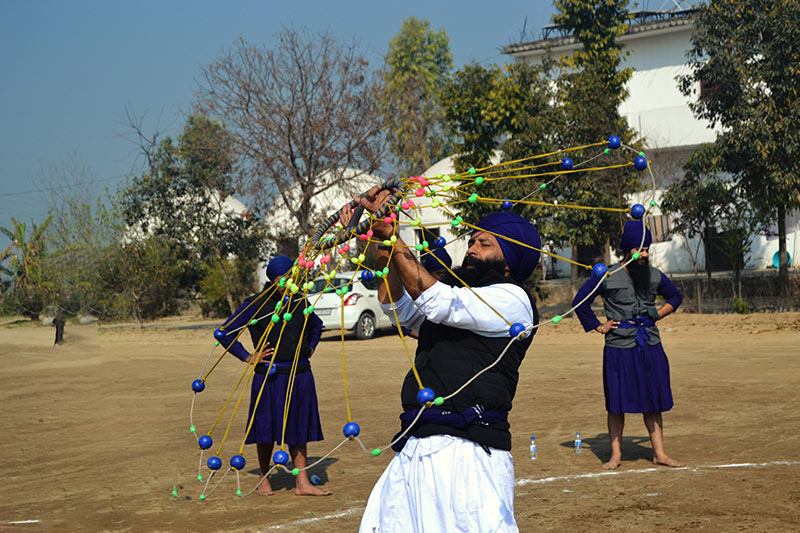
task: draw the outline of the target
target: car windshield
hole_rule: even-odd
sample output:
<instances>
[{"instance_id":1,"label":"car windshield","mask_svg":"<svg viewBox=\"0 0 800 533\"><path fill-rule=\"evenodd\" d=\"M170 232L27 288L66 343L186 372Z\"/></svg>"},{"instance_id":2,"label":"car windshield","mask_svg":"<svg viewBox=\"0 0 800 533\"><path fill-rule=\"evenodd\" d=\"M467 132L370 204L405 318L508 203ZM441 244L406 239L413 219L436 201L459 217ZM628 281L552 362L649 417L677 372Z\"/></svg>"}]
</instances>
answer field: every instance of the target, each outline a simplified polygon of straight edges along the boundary
<instances>
[{"instance_id":1,"label":"car windshield","mask_svg":"<svg viewBox=\"0 0 800 533\"><path fill-rule=\"evenodd\" d=\"M345 285L348 285L348 279L340 278L334 278L328 281L323 279L319 279L314 282L314 287L308 291L312 294L322 292L331 292ZM349 285L347 289L349 293L352 289L352 285Z\"/></svg>"}]
</instances>

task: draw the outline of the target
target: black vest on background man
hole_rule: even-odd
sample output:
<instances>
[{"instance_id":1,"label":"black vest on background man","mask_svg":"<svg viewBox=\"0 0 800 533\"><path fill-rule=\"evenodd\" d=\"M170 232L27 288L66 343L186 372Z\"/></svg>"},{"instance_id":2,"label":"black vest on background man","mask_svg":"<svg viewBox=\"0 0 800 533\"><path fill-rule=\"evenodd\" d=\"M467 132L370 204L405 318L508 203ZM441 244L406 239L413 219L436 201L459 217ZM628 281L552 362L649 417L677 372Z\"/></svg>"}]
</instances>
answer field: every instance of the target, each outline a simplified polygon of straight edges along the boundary
<instances>
[{"instance_id":1,"label":"black vest on background man","mask_svg":"<svg viewBox=\"0 0 800 533\"><path fill-rule=\"evenodd\" d=\"M420 328L415 364L424 386L432 389L436 396L446 396L456 390L480 371L494 362L511 340L509 336L494 338L482 336L468 330L438 324L425 320ZM510 411L519 378L519 367L533 339L532 334L523 340L513 342L498 364L480 376L456 396L448 400L439 408L446 411L461 412L479 404L487 411ZM464 429L458 429L445 425L417 422L408 435L422 437L440 434L452 435L473 441L479 444L503 450L511 450L511 437L508 422L488 424L473 424ZM409 371L404 381L401 394L403 408L407 411L421 407L416 398L419 388L413 372ZM482 281L472 286L479 287L502 283L520 285L510 278L491 271ZM534 300L528 295L533 312L534 324L538 324L538 313Z\"/></svg>"},{"instance_id":2,"label":"black vest on background man","mask_svg":"<svg viewBox=\"0 0 800 533\"><path fill-rule=\"evenodd\" d=\"M248 327L254 347L257 346L267 328L272 325L272 329L268 335L267 340L272 348L277 347L275 362L293 362L298 345L300 345L299 360L308 359L311 352L308 340L309 326L303 334L303 327L306 317L302 311L307 305L305 301L299 298L291 300L283 305L278 313L281 318L279 322L273 325L271 319L276 305L280 300L283 290L279 289L263 306L264 296L255 295L248 298L247 302L254 301L253 305L257 311L253 318L259 319L257 323ZM289 312L293 315L287 324L283 320L283 314ZM280 344L277 343L280 337Z\"/></svg>"}]
</instances>

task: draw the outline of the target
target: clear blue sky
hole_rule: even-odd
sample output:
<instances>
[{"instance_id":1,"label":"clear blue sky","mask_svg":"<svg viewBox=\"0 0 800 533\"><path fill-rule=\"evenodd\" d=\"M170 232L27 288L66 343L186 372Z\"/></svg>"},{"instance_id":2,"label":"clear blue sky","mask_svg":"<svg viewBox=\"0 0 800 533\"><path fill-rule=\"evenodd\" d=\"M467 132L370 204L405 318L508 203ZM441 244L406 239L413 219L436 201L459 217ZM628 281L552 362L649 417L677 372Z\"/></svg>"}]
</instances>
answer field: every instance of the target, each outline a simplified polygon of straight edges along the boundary
<instances>
[{"instance_id":1,"label":"clear blue sky","mask_svg":"<svg viewBox=\"0 0 800 533\"><path fill-rule=\"evenodd\" d=\"M526 17L528 38L539 38L542 25L548 24L554 10L551 0L511 0L488 2L484 0L387 2L379 0L276 2L272 1L104 0L0 0L0 225L10 227L10 218L42 220L46 214L44 196L36 191L35 177L50 174L49 168L64 168L74 159L87 166L99 195L107 185L113 189L134 166L133 146L114 133L122 131L126 106L137 114L146 113L145 129L175 133L183 124L182 110L190 108L200 67L211 62L241 35L248 41L269 45L282 24L316 31L328 29L338 36L358 38L374 65L382 64L389 40L399 31L402 20L410 16L428 19L434 28L447 30L456 66L475 60L485 64L505 61L498 48L519 40ZM2 236L0 243L3 249L8 241Z\"/></svg>"}]
</instances>

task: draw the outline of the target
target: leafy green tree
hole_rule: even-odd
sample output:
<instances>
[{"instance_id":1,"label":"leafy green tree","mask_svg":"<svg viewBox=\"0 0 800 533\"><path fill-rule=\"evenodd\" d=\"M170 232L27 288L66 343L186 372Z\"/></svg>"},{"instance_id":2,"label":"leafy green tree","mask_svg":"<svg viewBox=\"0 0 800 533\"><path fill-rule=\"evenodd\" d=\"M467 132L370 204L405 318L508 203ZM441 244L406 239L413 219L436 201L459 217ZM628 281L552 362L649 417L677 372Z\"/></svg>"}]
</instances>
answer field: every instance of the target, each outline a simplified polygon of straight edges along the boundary
<instances>
[{"instance_id":1,"label":"leafy green tree","mask_svg":"<svg viewBox=\"0 0 800 533\"><path fill-rule=\"evenodd\" d=\"M570 56L562 59L562 71L558 81L558 100L563 118L561 134L563 146L585 145L616 135L627 145L632 145L634 133L619 112L620 105L628 95L625 85L633 74L630 68L620 68L624 52L622 43L617 40L627 29L627 0L556 0L555 5L559 12L553 18L555 24L570 32L582 45ZM624 207L627 203L624 195L641 189L642 175L630 168L580 174L568 180L558 180L564 189L560 193L566 201L572 200L585 205ZM596 211L580 211L568 210L561 219L566 227L566 239L573 244L573 257L577 256L577 246L606 241L607 248L616 242L625 219L622 215ZM618 150L612 152L604 162L619 164L631 159L631 153ZM573 281L577 273L573 264Z\"/></svg>"},{"instance_id":2,"label":"leafy green tree","mask_svg":"<svg viewBox=\"0 0 800 533\"><path fill-rule=\"evenodd\" d=\"M686 96L697 96L699 86L704 90L691 106L696 116L709 121L712 127L721 126L714 145L724 170L732 174L749 201L765 215L766 220L777 223L780 258L779 283L779 296L785 300L789 297L788 268L785 220L788 212L800 205L800 128L800 41L797 37L800 27L800 2L784 0L712 0L707 4L701 5L695 17L696 28L688 54L691 73L680 78L680 88Z\"/></svg>"},{"instance_id":3,"label":"leafy green tree","mask_svg":"<svg viewBox=\"0 0 800 533\"><path fill-rule=\"evenodd\" d=\"M737 282L743 265L742 259L749 244L749 232L753 223L745 214L747 208L733 183L720 177L716 163L716 156L713 145L707 143L695 151L684 164L684 176L668 187L663 198L661 207L664 213L672 216L672 232L682 237L682 244L688 255L694 272L694 288L698 312L703 312L703 291L698 274L700 250L704 251L707 279L711 281L711 235L715 228L722 228L729 240L724 247L733 265Z\"/></svg>"},{"instance_id":4,"label":"leafy green tree","mask_svg":"<svg viewBox=\"0 0 800 533\"><path fill-rule=\"evenodd\" d=\"M403 21L400 31L389 43L389 50L385 58L384 89L380 103L384 118L384 127L389 145L398 165L398 170L406 175L418 175L448 153L449 143L447 132L442 126L443 114L441 96L446 84L447 76L453 67L452 55L449 48L449 39L444 29L433 31L428 20L409 17Z\"/></svg>"},{"instance_id":5,"label":"leafy green tree","mask_svg":"<svg viewBox=\"0 0 800 533\"><path fill-rule=\"evenodd\" d=\"M42 256L45 252L45 232L53 217L49 217L39 226L32 224L31 234L27 235L27 223L19 222L12 217L12 228L0 227L0 230L12 241L0 256L0 267L2 271L2 276L8 279L6 303L12 311L18 312L27 317L36 320L44 305L40 295L36 288L36 284L40 274Z\"/></svg>"},{"instance_id":6,"label":"leafy green tree","mask_svg":"<svg viewBox=\"0 0 800 533\"><path fill-rule=\"evenodd\" d=\"M196 278L185 281L194 287L202 276L202 267L192 264L198 261L218 267L221 271L230 312L236 309L231 276L227 269L228 256L262 258L263 228L256 217L248 211L238 213L224 201L234 190L235 157L232 138L219 123L201 115L189 116L181 136L176 143L168 137L146 151L149 164L148 171L137 177L121 194L121 206L126 223L140 231L142 235L154 235L172 241L181 264L186 266L185 272L200 274Z\"/></svg>"},{"instance_id":7,"label":"leafy green tree","mask_svg":"<svg viewBox=\"0 0 800 533\"><path fill-rule=\"evenodd\" d=\"M228 307L226 286L223 275L222 267L215 264L208 268L204 277L200 282L199 287L202 298L200 306L204 316L225 317L231 313ZM232 260L225 260L225 270L228 274L235 301L240 302L257 290L255 273L258 266L256 260L251 258L237 258Z\"/></svg>"}]
</instances>

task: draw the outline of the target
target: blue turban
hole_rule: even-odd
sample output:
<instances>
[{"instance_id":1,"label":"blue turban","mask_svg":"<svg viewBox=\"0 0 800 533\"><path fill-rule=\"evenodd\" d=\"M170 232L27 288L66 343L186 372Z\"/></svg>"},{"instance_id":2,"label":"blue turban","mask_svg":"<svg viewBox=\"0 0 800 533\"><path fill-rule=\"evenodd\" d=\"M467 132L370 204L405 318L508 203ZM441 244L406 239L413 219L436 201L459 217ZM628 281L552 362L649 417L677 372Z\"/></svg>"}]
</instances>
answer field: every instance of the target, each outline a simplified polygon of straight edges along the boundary
<instances>
[{"instance_id":1,"label":"blue turban","mask_svg":"<svg viewBox=\"0 0 800 533\"><path fill-rule=\"evenodd\" d=\"M272 282L286 274L292 267L294 263L287 255L277 255L270 260L266 270L268 279Z\"/></svg>"},{"instance_id":2,"label":"blue turban","mask_svg":"<svg viewBox=\"0 0 800 533\"><path fill-rule=\"evenodd\" d=\"M651 233L642 220L629 220L625 224L621 238L620 246L622 250L623 254L627 254L633 249L638 249L640 245L644 248L649 247L652 241L652 237ZM645 232L644 241L642 243L642 233L643 227Z\"/></svg>"},{"instance_id":3,"label":"blue turban","mask_svg":"<svg viewBox=\"0 0 800 533\"><path fill-rule=\"evenodd\" d=\"M422 261L424 268L430 272L433 272L445 269L442 263L448 268L452 266L452 260L450 256L444 248L438 247L432 249L424 256Z\"/></svg>"},{"instance_id":4,"label":"blue turban","mask_svg":"<svg viewBox=\"0 0 800 533\"><path fill-rule=\"evenodd\" d=\"M541 239L537 230L530 222L518 215L506 212L496 212L485 217L476 225L482 230L513 239L536 249L536 250L514 243L500 237L496 237L509 268L512 278L520 284L528 279L539 262L540 257Z\"/></svg>"}]
</instances>

